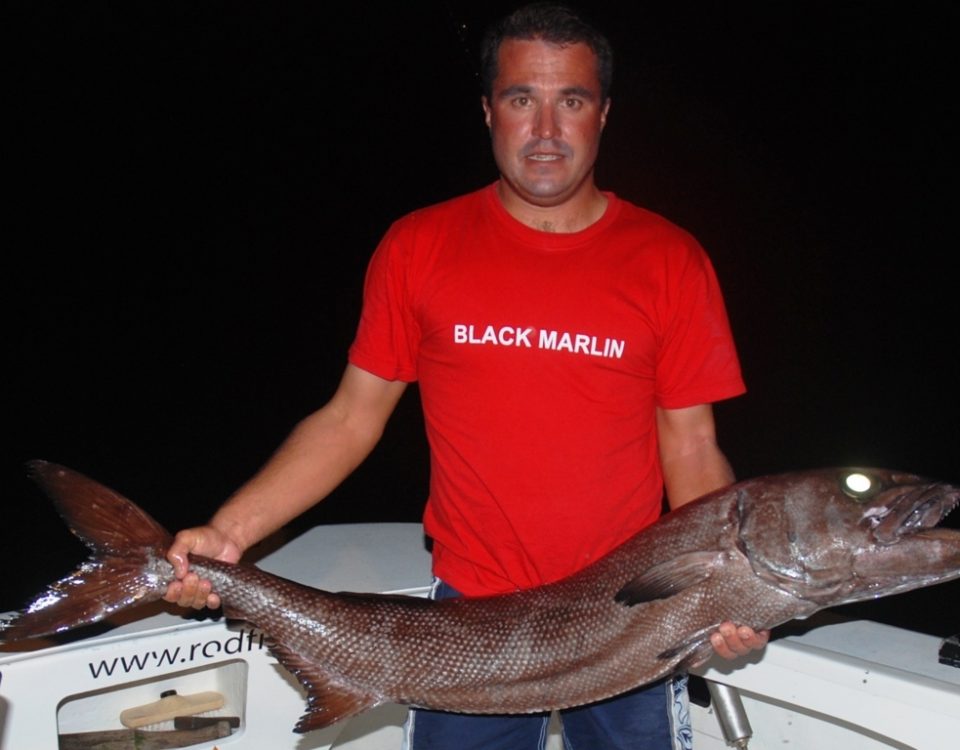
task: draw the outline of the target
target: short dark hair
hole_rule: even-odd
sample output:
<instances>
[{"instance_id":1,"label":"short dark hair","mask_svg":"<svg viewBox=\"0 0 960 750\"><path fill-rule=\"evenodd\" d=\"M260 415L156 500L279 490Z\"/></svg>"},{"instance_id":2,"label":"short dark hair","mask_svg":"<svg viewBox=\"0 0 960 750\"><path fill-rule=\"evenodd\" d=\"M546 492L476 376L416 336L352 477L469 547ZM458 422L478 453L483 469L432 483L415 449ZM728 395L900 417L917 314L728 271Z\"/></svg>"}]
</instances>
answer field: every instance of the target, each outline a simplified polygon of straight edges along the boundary
<instances>
[{"instance_id":1,"label":"short dark hair","mask_svg":"<svg viewBox=\"0 0 960 750\"><path fill-rule=\"evenodd\" d=\"M569 6L550 2L535 2L521 7L488 28L481 43L480 72L483 94L489 99L492 95L493 82L498 74L498 55L501 44L507 39L540 40L559 45L584 43L596 54L598 61L598 74L602 100L608 98L613 76L613 51L609 40Z\"/></svg>"}]
</instances>

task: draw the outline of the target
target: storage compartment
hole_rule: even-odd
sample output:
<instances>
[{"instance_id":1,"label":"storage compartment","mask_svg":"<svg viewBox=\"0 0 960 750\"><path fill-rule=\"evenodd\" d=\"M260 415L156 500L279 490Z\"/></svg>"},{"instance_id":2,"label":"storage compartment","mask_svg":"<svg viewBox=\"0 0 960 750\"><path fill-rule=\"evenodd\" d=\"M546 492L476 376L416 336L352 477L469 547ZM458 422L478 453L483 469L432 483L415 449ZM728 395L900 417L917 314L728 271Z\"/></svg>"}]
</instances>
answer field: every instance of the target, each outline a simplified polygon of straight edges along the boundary
<instances>
[{"instance_id":1,"label":"storage compartment","mask_svg":"<svg viewBox=\"0 0 960 750\"><path fill-rule=\"evenodd\" d=\"M96 746L95 740L107 747L126 738L137 747L165 747L173 748L186 747L242 731L245 723L248 688L248 666L245 660L235 659L117 685L98 690L66 696L57 707L56 718L60 750L75 750ZM171 713L194 718L175 721ZM126 722L120 721L126 711Z\"/></svg>"}]
</instances>

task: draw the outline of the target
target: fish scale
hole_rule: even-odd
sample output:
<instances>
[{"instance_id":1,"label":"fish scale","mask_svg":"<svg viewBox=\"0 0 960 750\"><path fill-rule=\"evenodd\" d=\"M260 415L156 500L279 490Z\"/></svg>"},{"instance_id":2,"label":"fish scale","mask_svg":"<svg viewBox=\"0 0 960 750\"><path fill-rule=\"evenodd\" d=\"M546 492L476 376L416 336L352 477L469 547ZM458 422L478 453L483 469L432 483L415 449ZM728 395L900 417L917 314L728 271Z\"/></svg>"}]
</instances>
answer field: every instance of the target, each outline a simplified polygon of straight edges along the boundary
<instances>
[{"instance_id":1,"label":"fish scale","mask_svg":"<svg viewBox=\"0 0 960 750\"><path fill-rule=\"evenodd\" d=\"M486 598L431 601L412 597L323 592L267 573L253 566L191 557L191 569L212 581L228 616L246 620L270 635L277 659L299 679L307 691L308 709L295 731L318 729L387 701L447 711L475 713L523 713L571 707L603 699L699 664L710 656L709 635L723 620L765 629L828 606L895 593L960 578L960 532L934 527L958 502L958 488L899 472L877 469L827 469L751 479L710 494L667 515L570 579L526 591ZM0 624L0 636L6 641L35 637L99 620L121 609L162 597L173 571L163 557L172 537L132 502L76 472L46 462L33 462L31 473L51 496L73 531L92 548L92 560L42 594L17 618ZM869 488L852 491L845 480L853 474L869 479Z\"/></svg>"}]
</instances>

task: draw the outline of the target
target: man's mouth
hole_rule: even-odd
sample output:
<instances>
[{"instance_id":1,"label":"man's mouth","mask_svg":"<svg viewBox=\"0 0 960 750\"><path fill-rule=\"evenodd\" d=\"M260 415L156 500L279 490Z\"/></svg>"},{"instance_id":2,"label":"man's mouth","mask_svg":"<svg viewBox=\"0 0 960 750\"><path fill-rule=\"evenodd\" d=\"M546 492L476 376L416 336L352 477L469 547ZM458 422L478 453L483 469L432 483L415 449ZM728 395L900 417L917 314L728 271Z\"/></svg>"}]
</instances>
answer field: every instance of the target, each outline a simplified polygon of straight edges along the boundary
<instances>
[{"instance_id":1,"label":"man's mouth","mask_svg":"<svg viewBox=\"0 0 960 750\"><path fill-rule=\"evenodd\" d=\"M534 161L546 162L551 161L555 161L564 158L562 155L556 154L530 154L527 158Z\"/></svg>"},{"instance_id":2,"label":"man's mouth","mask_svg":"<svg viewBox=\"0 0 960 750\"><path fill-rule=\"evenodd\" d=\"M525 145L520 152L520 156L531 161L542 163L556 162L572 156L572 151L565 143L557 141L552 142L548 141L544 142L533 141Z\"/></svg>"}]
</instances>

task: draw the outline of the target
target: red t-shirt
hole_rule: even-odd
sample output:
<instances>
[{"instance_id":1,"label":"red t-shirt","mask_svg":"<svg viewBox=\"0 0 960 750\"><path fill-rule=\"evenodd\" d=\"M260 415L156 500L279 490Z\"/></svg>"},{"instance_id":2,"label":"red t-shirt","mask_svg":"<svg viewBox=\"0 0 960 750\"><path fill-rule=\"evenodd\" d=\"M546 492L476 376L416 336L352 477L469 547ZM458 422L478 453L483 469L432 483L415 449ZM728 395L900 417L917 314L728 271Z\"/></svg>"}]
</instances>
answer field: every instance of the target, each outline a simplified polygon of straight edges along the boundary
<instances>
[{"instance_id":1,"label":"red t-shirt","mask_svg":"<svg viewBox=\"0 0 960 750\"><path fill-rule=\"evenodd\" d=\"M503 209L494 185L482 190L411 214L392 225L374 255L367 273L361 322L348 358L355 365L388 380L418 381L431 453L430 493L424 517L425 529L434 542L434 573L471 597L531 587L566 577L595 560L659 517L663 488L655 428L655 407L680 408L740 395L744 388L719 287L707 256L692 237L657 215L609 195L604 217L583 231L567 234L541 233L518 222Z\"/></svg>"}]
</instances>

